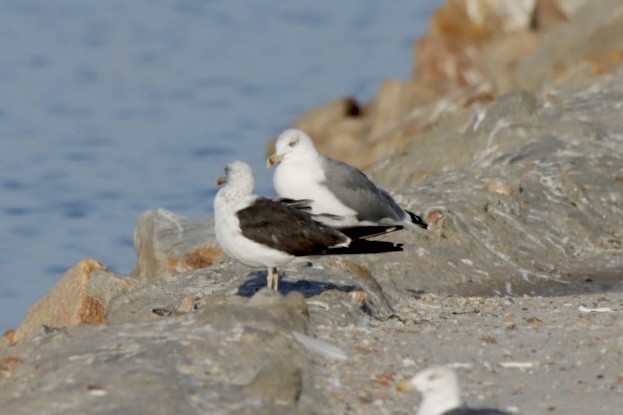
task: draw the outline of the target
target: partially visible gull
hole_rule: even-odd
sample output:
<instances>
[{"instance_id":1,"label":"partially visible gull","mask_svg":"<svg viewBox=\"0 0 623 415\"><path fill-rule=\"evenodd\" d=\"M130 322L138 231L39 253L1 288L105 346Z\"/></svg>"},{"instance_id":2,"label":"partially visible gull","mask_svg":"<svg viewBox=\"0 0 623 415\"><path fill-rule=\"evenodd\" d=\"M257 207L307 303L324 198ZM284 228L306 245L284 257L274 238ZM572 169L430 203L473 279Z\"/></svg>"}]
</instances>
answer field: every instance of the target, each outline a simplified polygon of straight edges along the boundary
<instances>
[{"instance_id":1,"label":"partially visible gull","mask_svg":"<svg viewBox=\"0 0 623 415\"><path fill-rule=\"evenodd\" d=\"M412 378L402 382L397 385L397 389L402 392L416 390L420 392L423 397L416 415L510 415L507 413L496 409L484 408L470 408L463 405L460 395L460 389L457 375L454 369L447 366L435 366L423 370L417 374Z\"/></svg>"},{"instance_id":2,"label":"partially visible gull","mask_svg":"<svg viewBox=\"0 0 623 415\"><path fill-rule=\"evenodd\" d=\"M273 178L273 184L280 197L295 199L308 199L312 201L312 214L326 216L323 221L340 228L347 227L370 226L408 228L408 229L427 228L426 222L419 216L400 207L386 190L378 187L361 171L350 165L324 156L318 153L311 138L303 131L296 129L286 129L276 140L276 151L266 160L269 166L277 164Z\"/></svg>"},{"instance_id":3,"label":"partially visible gull","mask_svg":"<svg viewBox=\"0 0 623 415\"><path fill-rule=\"evenodd\" d=\"M301 257L313 255L371 253L402 251L402 246L387 242L352 238L329 226L316 221L313 215L305 211L306 201L301 202L302 207L294 200L276 201L253 195L254 177L251 167L242 161L233 161L225 166L225 176L218 179L217 184L226 184L217 192L214 202L215 229L216 237L220 245L229 256L251 267L264 267L268 269L267 286L278 291L279 275L276 268L297 260Z\"/></svg>"}]
</instances>

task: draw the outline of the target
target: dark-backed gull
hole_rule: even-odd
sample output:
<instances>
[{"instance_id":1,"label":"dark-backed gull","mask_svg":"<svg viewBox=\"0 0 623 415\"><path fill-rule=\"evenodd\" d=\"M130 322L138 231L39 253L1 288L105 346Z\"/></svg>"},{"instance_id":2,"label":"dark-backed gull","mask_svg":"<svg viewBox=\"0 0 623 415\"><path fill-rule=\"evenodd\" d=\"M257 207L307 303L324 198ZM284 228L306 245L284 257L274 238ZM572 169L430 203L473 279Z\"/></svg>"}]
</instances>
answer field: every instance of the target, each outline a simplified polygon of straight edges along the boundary
<instances>
[{"instance_id":1,"label":"dark-backed gull","mask_svg":"<svg viewBox=\"0 0 623 415\"><path fill-rule=\"evenodd\" d=\"M402 382L397 385L397 389L402 392L416 390L420 392L423 397L416 415L510 415L507 413L496 409L484 408L471 408L463 405L460 395L460 389L456 372L451 367L445 366L435 366L423 370L417 374L412 378Z\"/></svg>"},{"instance_id":2,"label":"dark-backed gull","mask_svg":"<svg viewBox=\"0 0 623 415\"><path fill-rule=\"evenodd\" d=\"M217 184L226 184L217 192L214 202L215 232L219 244L229 256L251 267L264 267L268 268L267 285L277 291L279 277L276 267L290 263L304 256L334 254L374 253L397 251L402 251L402 246L387 242L352 238L329 226L314 220L314 216L304 209L306 201L302 201L303 210L292 200L276 201L253 195L254 177L251 167L242 161L233 161L225 166L225 176L218 179Z\"/></svg>"},{"instance_id":3,"label":"dark-backed gull","mask_svg":"<svg viewBox=\"0 0 623 415\"><path fill-rule=\"evenodd\" d=\"M296 129L286 129L276 140L276 151L266 160L269 166L277 164L273 178L273 184L280 197L312 200L312 214L329 216L324 222L340 228L344 227L363 226L403 227L411 229L427 228L426 222L419 216L400 207L386 190L378 187L361 171L350 165L324 156L318 153L311 138L303 131ZM332 219L339 218L337 222Z\"/></svg>"}]
</instances>

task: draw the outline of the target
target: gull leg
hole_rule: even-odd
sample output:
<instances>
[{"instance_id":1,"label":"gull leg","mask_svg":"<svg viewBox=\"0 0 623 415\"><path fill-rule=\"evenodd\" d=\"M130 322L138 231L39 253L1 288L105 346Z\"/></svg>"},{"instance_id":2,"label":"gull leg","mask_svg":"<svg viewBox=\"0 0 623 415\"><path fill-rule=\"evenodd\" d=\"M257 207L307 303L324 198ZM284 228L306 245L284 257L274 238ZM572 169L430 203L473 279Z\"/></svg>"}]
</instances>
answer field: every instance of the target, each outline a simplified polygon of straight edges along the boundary
<instances>
[{"instance_id":1,"label":"gull leg","mask_svg":"<svg viewBox=\"0 0 623 415\"><path fill-rule=\"evenodd\" d=\"M273 284L273 289L278 292L279 282L279 275L278 271L276 267L273 267L272 272L273 270L273 279L274 277Z\"/></svg>"},{"instance_id":2,"label":"gull leg","mask_svg":"<svg viewBox=\"0 0 623 415\"><path fill-rule=\"evenodd\" d=\"M276 267L270 267L268 268L267 279L267 286L272 289L278 292L279 275L277 271Z\"/></svg>"}]
</instances>

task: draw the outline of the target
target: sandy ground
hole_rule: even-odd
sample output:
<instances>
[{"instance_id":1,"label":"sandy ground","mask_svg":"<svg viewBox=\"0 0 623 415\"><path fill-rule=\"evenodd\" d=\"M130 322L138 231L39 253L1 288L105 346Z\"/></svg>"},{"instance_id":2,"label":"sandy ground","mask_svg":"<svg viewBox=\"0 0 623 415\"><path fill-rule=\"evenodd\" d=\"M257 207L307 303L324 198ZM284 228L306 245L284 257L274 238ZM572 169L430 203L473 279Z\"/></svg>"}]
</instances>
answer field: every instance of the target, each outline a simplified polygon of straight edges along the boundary
<instances>
[{"instance_id":1,"label":"sandy ground","mask_svg":"<svg viewBox=\"0 0 623 415\"><path fill-rule=\"evenodd\" d=\"M431 365L450 364L457 368L462 385L464 401L470 406L499 408L513 413L530 414L609 414L620 413L623 403L623 293L607 294L531 298L466 298L429 295L414 296L408 307L422 316L420 321L363 322L358 326L339 327L319 326L314 329L317 336L341 347L350 354L351 360L331 364L322 358L317 359L321 382L317 386L326 392L336 413L369 414L412 414L419 401L417 394L400 394L395 389L396 383Z\"/></svg>"}]
</instances>

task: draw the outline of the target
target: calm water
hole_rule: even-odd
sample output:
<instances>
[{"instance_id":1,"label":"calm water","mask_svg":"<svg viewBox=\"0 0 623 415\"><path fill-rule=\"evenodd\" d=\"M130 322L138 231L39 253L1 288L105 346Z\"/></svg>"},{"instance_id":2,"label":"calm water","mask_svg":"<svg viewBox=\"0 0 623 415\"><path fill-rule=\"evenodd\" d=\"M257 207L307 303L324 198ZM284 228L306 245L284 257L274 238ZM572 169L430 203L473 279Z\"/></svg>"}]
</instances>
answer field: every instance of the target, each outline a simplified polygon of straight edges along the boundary
<instances>
[{"instance_id":1,"label":"calm water","mask_svg":"<svg viewBox=\"0 0 623 415\"><path fill-rule=\"evenodd\" d=\"M256 169L259 193L269 195L273 192L264 162L264 149L267 138L280 132L301 112L328 100L351 93L361 100L371 99L383 79L390 77L409 78L412 41L425 30L427 18L441 2L396 0L389 2L355 0L304 2L222 0L106 0L2 0L0 10L0 332L19 323L30 304L49 290L62 273L83 257L91 257L124 274L134 268L133 231L140 213L160 206L199 221L211 213L216 178L227 161L243 158Z\"/></svg>"}]
</instances>

